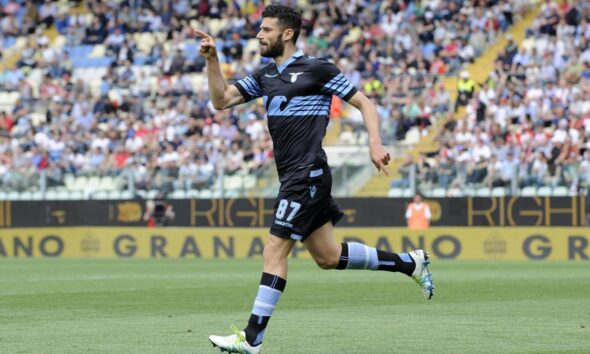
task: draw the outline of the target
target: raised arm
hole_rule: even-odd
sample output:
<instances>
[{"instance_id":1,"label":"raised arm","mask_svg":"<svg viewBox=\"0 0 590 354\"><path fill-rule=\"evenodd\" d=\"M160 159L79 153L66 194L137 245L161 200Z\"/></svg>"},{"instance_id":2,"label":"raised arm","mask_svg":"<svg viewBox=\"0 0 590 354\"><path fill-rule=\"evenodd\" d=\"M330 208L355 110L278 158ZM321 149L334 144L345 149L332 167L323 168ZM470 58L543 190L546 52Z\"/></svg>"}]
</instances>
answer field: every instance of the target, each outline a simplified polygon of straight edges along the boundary
<instances>
[{"instance_id":1,"label":"raised arm","mask_svg":"<svg viewBox=\"0 0 590 354\"><path fill-rule=\"evenodd\" d=\"M371 160L375 166L379 171L383 171L385 175L389 176L388 170L385 166L389 164L390 159L390 155L382 144L380 136L379 123L379 119L376 108L373 102L368 99L364 94L359 91L354 94L348 101L348 102L361 111L362 116L369 136L369 144Z\"/></svg>"},{"instance_id":2,"label":"raised arm","mask_svg":"<svg viewBox=\"0 0 590 354\"><path fill-rule=\"evenodd\" d=\"M245 102L244 98L238 89L233 85L228 85L225 81L222 74L216 50L215 42L212 36L200 30L194 30L195 34L202 38L200 49L200 53L206 58L207 64L208 86L211 100L215 109L225 109Z\"/></svg>"}]
</instances>

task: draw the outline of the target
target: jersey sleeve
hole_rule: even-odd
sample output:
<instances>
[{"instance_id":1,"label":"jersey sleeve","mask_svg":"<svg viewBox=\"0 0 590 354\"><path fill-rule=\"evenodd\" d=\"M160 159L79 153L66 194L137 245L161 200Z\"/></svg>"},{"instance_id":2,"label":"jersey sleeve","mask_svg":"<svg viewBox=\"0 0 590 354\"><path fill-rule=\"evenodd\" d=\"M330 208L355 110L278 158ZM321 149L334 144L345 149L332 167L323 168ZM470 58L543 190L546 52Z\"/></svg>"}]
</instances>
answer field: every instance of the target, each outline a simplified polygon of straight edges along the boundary
<instances>
[{"instance_id":1,"label":"jersey sleeve","mask_svg":"<svg viewBox=\"0 0 590 354\"><path fill-rule=\"evenodd\" d=\"M261 73L258 71L238 81L234 84L240 92L244 98L246 103L262 96L263 95L262 91L262 87L259 78Z\"/></svg>"},{"instance_id":2,"label":"jersey sleeve","mask_svg":"<svg viewBox=\"0 0 590 354\"><path fill-rule=\"evenodd\" d=\"M337 66L325 59L318 59L317 63L314 67L314 73L318 79L321 93L329 95L335 95L346 101L348 101L357 91L357 90L340 71Z\"/></svg>"}]
</instances>

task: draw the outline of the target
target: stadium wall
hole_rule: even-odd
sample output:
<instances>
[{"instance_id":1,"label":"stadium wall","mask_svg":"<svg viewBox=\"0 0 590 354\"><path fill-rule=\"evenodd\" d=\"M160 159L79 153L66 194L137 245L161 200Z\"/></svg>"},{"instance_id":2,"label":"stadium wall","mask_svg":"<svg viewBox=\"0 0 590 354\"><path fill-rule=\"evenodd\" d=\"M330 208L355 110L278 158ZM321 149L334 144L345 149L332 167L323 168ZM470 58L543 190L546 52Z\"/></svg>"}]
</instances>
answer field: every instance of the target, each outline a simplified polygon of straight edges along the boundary
<instances>
[{"instance_id":1,"label":"stadium wall","mask_svg":"<svg viewBox=\"0 0 590 354\"><path fill-rule=\"evenodd\" d=\"M273 199L254 198L250 199L169 200L177 215L168 227L147 228L143 216L146 200L29 201L0 201L0 258L14 257L141 258L239 258L260 257L269 227L273 220ZM587 260L590 253L590 230L588 224L589 199L582 196L560 198L538 197L449 198L428 200L433 214L433 227L425 231L409 231L405 226L404 214L409 200L388 198L344 198L338 200L346 215L335 230L339 241L355 240L384 250L406 251L416 248L427 248L435 259L480 259ZM298 258L310 257L298 243L291 257Z\"/></svg>"},{"instance_id":2,"label":"stadium wall","mask_svg":"<svg viewBox=\"0 0 590 354\"><path fill-rule=\"evenodd\" d=\"M556 227L587 227L590 216L590 198L581 197L508 197L472 198L444 198L428 200L433 217L431 227L469 227L478 226L501 227L524 227L533 226ZM116 227L145 226L146 222L142 218L146 208L146 200L87 200L83 201L0 201L0 228L16 228L66 226L111 226ZM168 200L177 216L168 225L179 227L269 227L273 221L274 199L251 198L249 199L212 199ZM345 216L338 226L343 227L399 227L405 225L405 211L410 200L401 198L339 198L338 202L344 210Z\"/></svg>"},{"instance_id":3,"label":"stadium wall","mask_svg":"<svg viewBox=\"0 0 590 354\"><path fill-rule=\"evenodd\" d=\"M0 258L60 257L67 258L245 258L261 257L268 230L264 228L201 228L87 227L51 227L47 228L17 228L0 230ZM489 227L434 228L423 231L409 231L405 228L365 228L345 227L336 229L337 241L352 241L361 242L381 249L399 252L420 248L426 248L434 259L482 260L489 259L522 260L588 260L590 255L590 232L589 228ZM291 258L310 258L301 244L297 243L291 254Z\"/></svg>"}]
</instances>

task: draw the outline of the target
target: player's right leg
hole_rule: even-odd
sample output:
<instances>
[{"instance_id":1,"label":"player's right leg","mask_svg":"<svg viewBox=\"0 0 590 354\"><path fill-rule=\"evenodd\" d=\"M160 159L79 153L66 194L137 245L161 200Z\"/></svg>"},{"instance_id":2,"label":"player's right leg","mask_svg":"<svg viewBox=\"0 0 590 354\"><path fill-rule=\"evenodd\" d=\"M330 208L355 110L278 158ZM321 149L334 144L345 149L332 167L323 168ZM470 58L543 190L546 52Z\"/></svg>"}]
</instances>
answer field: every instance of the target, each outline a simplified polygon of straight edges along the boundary
<instances>
[{"instance_id":1,"label":"player's right leg","mask_svg":"<svg viewBox=\"0 0 590 354\"><path fill-rule=\"evenodd\" d=\"M304 241L305 246L318 265L323 269L361 269L378 270L403 273L413 278L416 283L420 286L425 299L430 300L435 292L432 277L427 267L430 262L428 255L424 250L418 250L408 253L395 253L379 250L360 243L352 242L338 244L335 239L332 222L328 222L312 232Z\"/></svg>"},{"instance_id":2,"label":"player's right leg","mask_svg":"<svg viewBox=\"0 0 590 354\"><path fill-rule=\"evenodd\" d=\"M264 264L263 271L258 291L248 323L247 327L242 331L232 326L234 334L227 336L217 336L213 335L208 338L213 345L219 347L222 351L226 351L230 353L239 353L256 354L260 352L266 327L269 321L274 309L280 298L286 286L288 257L295 241L291 239L278 237L270 234L263 253Z\"/></svg>"},{"instance_id":3,"label":"player's right leg","mask_svg":"<svg viewBox=\"0 0 590 354\"><path fill-rule=\"evenodd\" d=\"M416 250L409 253L410 257L414 260L415 264L415 269L411 275L415 282L421 287L423 295L426 300L430 300L434 294L434 288L435 288L432 276L427 267L430 263L429 257L427 252L423 250Z\"/></svg>"}]
</instances>

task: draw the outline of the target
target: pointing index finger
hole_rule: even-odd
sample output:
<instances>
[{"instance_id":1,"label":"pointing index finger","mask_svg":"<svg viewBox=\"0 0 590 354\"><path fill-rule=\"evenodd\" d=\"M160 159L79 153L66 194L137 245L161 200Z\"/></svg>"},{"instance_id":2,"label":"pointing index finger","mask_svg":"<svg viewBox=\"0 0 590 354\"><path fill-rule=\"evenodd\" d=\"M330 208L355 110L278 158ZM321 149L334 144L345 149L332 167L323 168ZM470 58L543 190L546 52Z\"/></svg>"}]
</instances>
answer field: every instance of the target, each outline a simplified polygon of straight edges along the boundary
<instances>
[{"instance_id":1,"label":"pointing index finger","mask_svg":"<svg viewBox=\"0 0 590 354\"><path fill-rule=\"evenodd\" d=\"M194 33L198 36L202 38L213 38L209 34L203 31L196 29L194 29Z\"/></svg>"}]
</instances>

